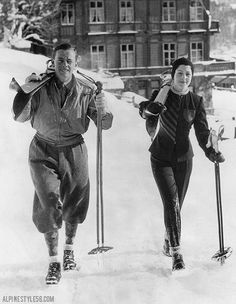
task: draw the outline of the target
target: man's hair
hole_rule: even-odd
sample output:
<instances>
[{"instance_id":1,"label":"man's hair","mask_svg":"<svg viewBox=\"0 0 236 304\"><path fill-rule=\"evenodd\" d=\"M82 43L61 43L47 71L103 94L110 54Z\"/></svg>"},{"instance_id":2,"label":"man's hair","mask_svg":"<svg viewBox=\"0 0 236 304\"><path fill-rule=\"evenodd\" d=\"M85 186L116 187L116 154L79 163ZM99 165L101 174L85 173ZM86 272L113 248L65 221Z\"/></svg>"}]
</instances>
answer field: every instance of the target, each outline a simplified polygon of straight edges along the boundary
<instances>
[{"instance_id":1,"label":"man's hair","mask_svg":"<svg viewBox=\"0 0 236 304\"><path fill-rule=\"evenodd\" d=\"M69 50L71 49L75 51L76 59L76 61L78 56L76 48L71 44L69 43L63 43L58 45L54 48L53 53L53 58L55 58L56 52L59 50Z\"/></svg>"}]
</instances>

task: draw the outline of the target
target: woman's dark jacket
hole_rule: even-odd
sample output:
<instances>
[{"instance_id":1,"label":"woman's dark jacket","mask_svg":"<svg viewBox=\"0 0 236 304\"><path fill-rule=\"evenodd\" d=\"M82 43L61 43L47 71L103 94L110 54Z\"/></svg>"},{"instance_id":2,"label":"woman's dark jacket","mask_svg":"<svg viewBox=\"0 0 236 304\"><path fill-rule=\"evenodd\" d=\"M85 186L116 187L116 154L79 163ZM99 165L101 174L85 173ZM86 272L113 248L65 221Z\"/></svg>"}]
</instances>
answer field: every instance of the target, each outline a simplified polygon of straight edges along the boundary
<instances>
[{"instance_id":1,"label":"woman's dark jacket","mask_svg":"<svg viewBox=\"0 0 236 304\"><path fill-rule=\"evenodd\" d=\"M203 103L203 98L189 91L186 95L179 95L170 90L165 104L167 111L171 102L180 102L180 107L179 114L177 123L175 144L167 135L165 135L158 133L154 140L153 140L149 150L154 157L160 160L166 161L170 161L174 160L179 161L184 161L193 157L193 149L188 135L193 124L196 136L199 144L206 154L207 152L206 146L209 134L208 122L207 124L206 114ZM155 90L149 100L140 104L140 113L142 116L143 111L152 104L159 91ZM151 119L153 124L153 119L158 119L158 115L157 117L150 116L145 118L148 120Z\"/></svg>"}]
</instances>

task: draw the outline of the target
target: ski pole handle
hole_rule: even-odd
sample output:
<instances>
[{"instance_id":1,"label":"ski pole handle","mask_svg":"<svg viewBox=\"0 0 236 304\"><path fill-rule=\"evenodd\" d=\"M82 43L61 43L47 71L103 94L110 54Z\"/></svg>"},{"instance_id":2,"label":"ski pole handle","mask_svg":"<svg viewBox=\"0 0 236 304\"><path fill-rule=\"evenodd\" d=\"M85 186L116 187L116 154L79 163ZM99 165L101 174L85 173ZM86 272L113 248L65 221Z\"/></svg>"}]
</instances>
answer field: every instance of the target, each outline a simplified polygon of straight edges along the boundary
<instances>
[{"instance_id":1,"label":"ski pole handle","mask_svg":"<svg viewBox=\"0 0 236 304\"><path fill-rule=\"evenodd\" d=\"M95 98L95 103L98 113L98 115L101 115L106 113L106 103L105 96L102 90L102 83L99 81L95 83L97 87L97 88L95 92L96 97Z\"/></svg>"},{"instance_id":2,"label":"ski pole handle","mask_svg":"<svg viewBox=\"0 0 236 304\"><path fill-rule=\"evenodd\" d=\"M98 81L96 82L95 83L96 87L97 85L96 94L96 95L100 93L101 93L102 89L103 89L103 85L102 82Z\"/></svg>"}]
</instances>

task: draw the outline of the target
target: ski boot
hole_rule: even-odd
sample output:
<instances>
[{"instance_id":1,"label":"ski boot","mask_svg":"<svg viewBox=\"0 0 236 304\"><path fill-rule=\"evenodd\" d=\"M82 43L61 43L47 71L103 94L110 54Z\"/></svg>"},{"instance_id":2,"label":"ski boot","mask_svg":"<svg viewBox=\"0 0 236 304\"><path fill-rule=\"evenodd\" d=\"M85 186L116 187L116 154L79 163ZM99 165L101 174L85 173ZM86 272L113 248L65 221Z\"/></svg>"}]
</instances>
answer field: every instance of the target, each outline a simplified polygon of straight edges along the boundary
<instances>
[{"instance_id":1,"label":"ski boot","mask_svg":"<svg viewBox=\"0 0 236 304\"><path fill-rule=\"evenodd\" d=\"M49 266L48 273L46 277L46 284L52 285L57 284L59 283L61 276L61 267L59 262L53 262L49 264Z\"/></svg>"},{"instance_id":2,"label":"ski boot","mask_svg":"<svg viewBox=\"0 0 236 304\"><path fill-rule=\"evenodd\" d=\"M175 253L173 253L172 258L172 271L180 270L185 269L185 265L184 263L182 254L181 254L177 252Z\"/></svg>"},{"instance_id":3,"label":"ski boot","mask_svg":"<svg viewBox=\"0 0 236 304\"><path fill-rule=\"evenodd\" d=\"M76 267L76 263L74 258L74 254L73 250L66 250L65 248L64 252L63 261L63 267L64 271L70 270L74 270Z\"/></svg>"},{"instance_id":4,"label":"ski boot","mask_svg":"<svg viewBox=\"0 0 236 304\"><path fill-rule=\"evenodd\" d=\"M165 239L164 242L163 246L163 250L162 251L165 256L171 257L170 248L169 240L167 239Z\"/></svg>"}]
</instances>

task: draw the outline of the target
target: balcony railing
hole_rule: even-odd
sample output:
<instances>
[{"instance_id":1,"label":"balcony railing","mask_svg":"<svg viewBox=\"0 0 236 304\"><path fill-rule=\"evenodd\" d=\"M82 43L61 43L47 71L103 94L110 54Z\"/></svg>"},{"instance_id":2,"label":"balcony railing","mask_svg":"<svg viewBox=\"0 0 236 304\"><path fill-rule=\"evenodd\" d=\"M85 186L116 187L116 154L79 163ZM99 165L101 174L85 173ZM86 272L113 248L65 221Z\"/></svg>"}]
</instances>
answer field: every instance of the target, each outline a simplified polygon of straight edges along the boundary
<instances>
[{"instance_id":1,"label":"balcony railing","mask_svg":"<svg viewBox=\"0 0 236 304\"><path fill-rule=\"evenodd\" d=\"M223 75L236 75L236 62L232 61L217 62L213 61L207 61L194 64L194 76L203 76L208 77L206 76ZM156 77L157 79L164 72L171 69L171 66L155 66L151 67L136 67L130 68L113 68L108 70L117 73L122 77L127 78L133 77L138 78L148 78L152 79Z\"/></svg>"},{"instance_id":2,"label":"balcony railing","mask_svg":"<svg viewBox=\"0 0 236 304\"><path fill-rule=\"evenodd\" d=\"M194 74L197 75L206 75L204 76L213 75L222 75L235 74L236 70L236 62L232 61L217 62L219 61L215 62L209 62L206 64L198 63L194 64Z\"/></svg>"},{"instance_id":3,"label":"balcony railing","mask_svg":"<svg viewBox=\"0 0 236 304\"><path fill-rule=\"evenodd\" d=\"M219 22L215 20L212 21L210 25L210 29L208 29L209 25L209 21L189 22L191 21L171 22L159 22L155 20L150 22L147 24L142 22L120 23L113 22L95 23L89 23L88 28L88 34L94 34L98 33L102 34L106 33L108 34L125 33L134 33L147 30L148 28L149 32L164 33L193 32L197 32L206 31L210 30L210 32L219 32ZM72 25L60 26L61 37L71 36L75 35L75 26Z\"/></svg>"},{"instance_id":4,"label":"balcony railing","mask_svg":"<svg viewBox=\"0 0 236 304\"><path fill-rule=\"evenodd\" d=\"M89 23L89 33L96 33L103 32L112 33L127 32L131 32L144 31L145 29L145 24L142 22L131 22L129 23L106 22L102 23Z\"/></svg>"},{"instance_id":5,"label":"balcony railing","mask_svg":"<svg viewBox=\"0 0 236 304\"><path fill-rule=\"evenodd\" d=\"M148 26L149 31L158 33L162 32L166 32L173 33L186 31L187 32L202 31L206 31L211 30L209 31L219 32L219 22L215 20L211 21L210 28L209 30L209 24L208 20L205 21L199 21L195 22L191 21L171 22L165 22L151 21L148 25L142 22L121 23L111 22L92 24L91 22L89 25L89 33L112 33L131 32L144 31Z\"/></svg>"},{"instance_id":6,"label":"balcony railing","mask_svg":"<svg viewBox=\"0 0 236 304\"><path fill-rule=\"evenodd\" d=\"M172 30L173 32L180 31L188 31L192 32L197 31L207 31L207 30L219 32L219 22L215 20L212 21L210 25L210 30L209 27L209 21L208 20L204 21L190 21L170 22L161 22L159 26L157 26L157 23L150 23L151 29L156 30L171 32Z\"/></svg>"}]
</instances>

